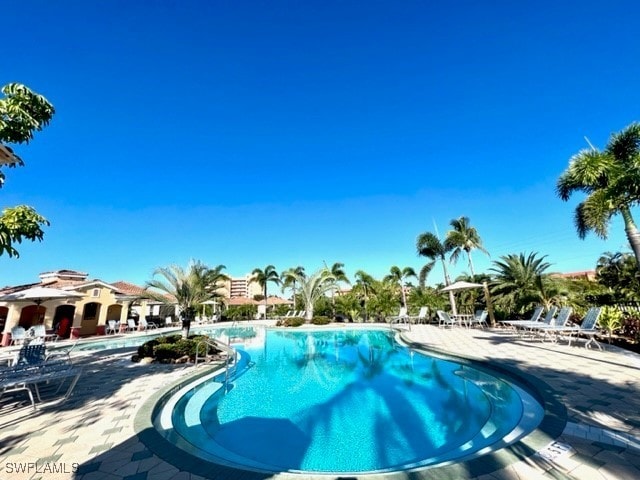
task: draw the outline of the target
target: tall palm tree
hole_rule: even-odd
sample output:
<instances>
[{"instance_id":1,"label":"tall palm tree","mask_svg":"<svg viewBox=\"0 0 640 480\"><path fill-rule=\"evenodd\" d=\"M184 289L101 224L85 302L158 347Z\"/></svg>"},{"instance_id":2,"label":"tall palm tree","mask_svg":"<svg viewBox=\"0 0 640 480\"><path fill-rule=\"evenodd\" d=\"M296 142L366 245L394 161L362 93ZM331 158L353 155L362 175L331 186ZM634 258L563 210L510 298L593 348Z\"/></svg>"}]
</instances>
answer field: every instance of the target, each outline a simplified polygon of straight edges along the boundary
<instances>
[{"instance_id":1,"label":"tall palm tree","mask_svg":"<svg viewBox=\"0 0 640 480\"><path fill-rule=\"evenodd\" d=\"M265 312L267 307L268 289L268 283L271 282L277 285L281 284L280 277L277 272L276 268L272 265L267 265L263 270L259 268L255 268L252 272L252 276L249 283L257 283L262 289L264 298Z\"/></svg>"},{"instance_id":2,"label":"tall palm tree","mask_svg":"<svg viewBox=\"0 0 640 480\"><path fill-rule=\"evenodd\" d=\"M457 219L451 220L450 224L453 229L447 232L444 243L447 249L451 251L450 261L455 264L463 250L467 254L471 277L475 276L474 267L471 255L472 250L477 249L488 255L488 251L483 247L481 239L476 228L470 226L469 217L462 216Z\"/></svg>"},{"instance_id":3,"label":"tall palm tree","mask_svg":"<svg viewBox=\"0 0 640 480\"><path fill-rule=\"evenodd\" d=\"M518 313L522 313L534 303L534 299L539 293L539 277L543 276L550 264L544 260L547 256L537 257L537 253L533 252L527 255L523 253L506 255L493 262L494 266L490 270L495 274L491 292L496 296L496 301L503 309L514 310Z\"/></svg>"},{"instance_id":4,"label":"tall palm tree","mask_svg":"<svg viewBox=\"0 0 640 480\"><path fill-rule=\"evenodd\" d=\"M293 304L293 310L296 311L296 285L298 278L305 275L305 270L303 266L298 266L287 269L280 274L280 280L283 292L287 288L292 288Z\"/></svg>"},{"instance_id":5,"label":"tall palm tree","mask_svg":"<svg viewBox=\"0 0 640 480\"><path fill-rule=\"evenodd\" d=\"M602 238L606 239L611 218L617 214L622 216L628 241L635 256L637 267L640 271L640 234L631 213L631 207L640 204L640 123L633 123L618 133L614 133L603 151L594 148L581 150L571 158L568 168L562 173L557 183L557 194L564 201L568 200L575 191L583 192L588 196L576 207L574 220L579 238L584 239L589 231L593 231Z\"/></svg>"},{"instance_id":6,"label":"tall palm tree","mask_svg":"<svg viewBox=\"0 0 640 480\"><path fill-rule=\"evenodd\" d=\"M153 274L154 278L146 283L146 294L159 302L166 304L177 304L182 322L182 335L184 339L188 337L191 323L199 306L206 301L221 297L218 291L223 286L222 281L228 277L221 272L225 268L222 264L212 269L199 261L191 261L186 270L179 266L173 265L156 269Z\"/></svg>"},{"instance_id":7,"label":"tall palm tree","mask_svg":"<svg viewBox=\"0 0 640 480\"><path fill-rule=\"evenodd\" d=\"M313 318L315 302L330 291L336 288L336 283L335 279L328 268L323 268L308 276L302 275L298 277L298 281L300 288L300 294L305 306L306 321L311 321Z\"/></svg>"},{"instance_id":8,"label":"tall palm tree","mask_svg":"<svg viewBox=\"0 0 640 480\"><path fill-rule=\"evenodd\" d=\"M332 310L332 314L335 319L335 292L339 287L339 283L342 282L350 284L349 280L344 269L344 264L340 262L335 262L331 267L330 272L333 276L335 280L336 284L336 289L331 290Z\"/></svg>"},{"instance_id":9,"label":"tall palm tree","mask_svg":"<svg viewBox=\"0 0 640 480\"><path fill-rule=\"evenodd\" d=\"M440 260L442 265L445 281L445 285L449 285L451 282L446 266L446 255L450 250L450 246L440 241L440 239L435 234L428 232L419 235L416 244L418 256L426 257L432 261L427 264L429 272L438 260Z\"/></svg>"},{"instance_id":10,"label":"tall palm tree","mask_svg":"<svg viewBox=\"0 0 640 480\"><path fill-rule=\"evenodd\" d=\"M433 268L437 260L440 260L443 268L444 278L446 286L450 285L451 281L446 266L446 261L445 256L450 250L450 246L440 241L438 236L430 232L426 232L419 235L416 243L418 255L426 257L431 260L421 270L419 280L421 286L424 286L425 281L428 274ZM449 298L453 313L456 313L455 308L455 299L452 291L449 291Z\"/></svg>"},{"instance_id":11,"label":"tall palm tree","mask_svg":"<svg viewBox=\"0 0 640 480\"><path fill-rule=\"evenodd\" d=\"M362 270L358 270L355 274L355 288L356 292L361 299L363 303L364 311L364 317L365 323L368 319L367 303L370 296L373 292L373 287L375 280L372 276Z\"/></svg>"},{"instance_id":12,"label":"tall palm tree","mask_svg":"<svg viewBox=\"0 0 640 480\"><path fill-rule=\"evenodd\" d=\"M417 279L416 273L414 269L410 267L405 267L403 270L396 266L392 266L388 275L384 277L384 281L392 283L399 286L400 288L402 299L402 303L403 307L407 307L405 287L405 280L408 278L413 277Z\"/></svg>"}]
</instances>

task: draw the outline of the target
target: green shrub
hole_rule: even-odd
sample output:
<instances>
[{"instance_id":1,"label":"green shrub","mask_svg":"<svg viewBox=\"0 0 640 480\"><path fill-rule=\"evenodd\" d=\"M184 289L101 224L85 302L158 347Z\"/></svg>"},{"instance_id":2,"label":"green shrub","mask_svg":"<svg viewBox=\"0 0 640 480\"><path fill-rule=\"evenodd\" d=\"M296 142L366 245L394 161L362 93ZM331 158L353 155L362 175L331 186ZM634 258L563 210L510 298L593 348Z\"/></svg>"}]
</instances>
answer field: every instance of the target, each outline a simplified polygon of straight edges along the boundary
<instances>
[{"instance_id":1,"label":"green shrub","mask_svg":"<svg viewBox=\"0 0 640 480\"><path fill-rule=\"evenodd\" d=\"M159 337L146 342L138 347L138 355L140 358L147 357L152 357L157 361L161 361L174 360L188 355L191 360L195 359L196 352L198 345L202 340L205 340L209 337L202 335L197 335L191 336L187 339L183 339L179 334L163 337ZM200 350L202 355L205 350L203 345ZM212 353L210 347L209 352Z\"/></svg>"},{"instance_id":2,"label":"green shrub","mask_svg":"<svg viewBox=\"0 0 640 480\"><path fill-rule=\"evenodd\" d=\"M329 324L331 320L328 317L324 316L315 316L311 321L312 324L317 325L325 325Z\"/></svg>"},{"instance_id":3,"label":"green shrub","mask_svg":"<svg viewBox=\"0 0 640 480\"><path fill-rule=\"evenodd\" d=\"M598 323L608 334L608 342L611 343L611 337L614 332L622 327L622 322L623 314L621 311L609 306L604 306L599 318Z\"/></svg>"},{"instance_id":4,"label":"green shrub","mask_svg":"<svg viewBox=\"0 0 640 480\"><path fill-rule=\"evenodd\" d=\"M281 319L277 321L276 326L291 327L298 327L304 324L306 320L300 317L290 317L292 318Z\"/></svg>"}]
</instances>

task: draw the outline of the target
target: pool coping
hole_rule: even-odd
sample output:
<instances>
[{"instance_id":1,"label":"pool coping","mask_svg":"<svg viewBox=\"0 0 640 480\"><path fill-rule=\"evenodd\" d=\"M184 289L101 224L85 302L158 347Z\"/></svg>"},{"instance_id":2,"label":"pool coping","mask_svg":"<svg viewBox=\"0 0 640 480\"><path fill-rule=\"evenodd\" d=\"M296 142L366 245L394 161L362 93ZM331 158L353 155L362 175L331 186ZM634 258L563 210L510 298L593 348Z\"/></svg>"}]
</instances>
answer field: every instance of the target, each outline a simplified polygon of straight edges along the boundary
<instances>
[{"instance_id":1,"label":"pool coping","mask_svg":"<svg viewBox=\"0 0 640 480\"><path fill-rule=\"evenodd\" d=\"M393 472L376 472L357 474L306 472L267 472L238 468L205 460L175 446L157 431L152 422L161 408L161 400L201 377L215 372L221 365L190 374L155 392L147 399L138 411L134 419L134 431L138 437L153 453L173 466L207 478L218 478L221 474L225 478L260 479L280 477L299 478L309 477L326 478L355 478L370 479L376 477L406 479L408 475L416 478L432 480L450 480L468 478L489 474L530 457L546 447L562 434L567 424L567 409L556 397L556 391L544 381L519 369L488 360L454 354L444 350L409 340L402 333L396 331L396 336L400 338L403 344L415 350L452 360L464 365L496 372L527 391L540 403L544 411L542 421L537 427L514 443L475 458L439 466L427 466Z\"/></svg>"}]
</instances>

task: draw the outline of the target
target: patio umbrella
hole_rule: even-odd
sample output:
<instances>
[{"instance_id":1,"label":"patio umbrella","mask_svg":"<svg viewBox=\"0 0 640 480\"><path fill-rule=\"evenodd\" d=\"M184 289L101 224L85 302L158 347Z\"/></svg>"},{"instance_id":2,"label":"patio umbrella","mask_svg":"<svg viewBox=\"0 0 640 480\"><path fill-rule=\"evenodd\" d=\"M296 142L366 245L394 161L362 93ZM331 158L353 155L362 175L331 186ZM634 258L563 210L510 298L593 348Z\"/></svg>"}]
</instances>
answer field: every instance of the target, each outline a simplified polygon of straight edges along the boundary
<instances>
[{"instance_id":1,"label":"patio umbrella","mask_svg":"<svg viewBox=\"0 0 640 480\"><path fill-rule=\"evenodd\" d=\"M0 301L9 302L34 302L38 307L44 302L55 299L76 298L84 297L84 295L77 292L41 286L37 286L16 292L0 296Z\"/></svg>"},{"instance_id":2,"label":"patio umbrella","mask_svg":"<svg viewBox=\"0 0 640 480\"><path fill-rule=\"evenodd\" d=\"M476 288L483 288L488 312L492 325L495 325L495 320L494 315L493 308L490 295L486 282L482 283L482 284L463 281L457 281L441 289L442 292L451 292L461 290ZM452 310L455 314L456 310L455 301L454 299L452 305Z\"/></svg>"}]
</instances>

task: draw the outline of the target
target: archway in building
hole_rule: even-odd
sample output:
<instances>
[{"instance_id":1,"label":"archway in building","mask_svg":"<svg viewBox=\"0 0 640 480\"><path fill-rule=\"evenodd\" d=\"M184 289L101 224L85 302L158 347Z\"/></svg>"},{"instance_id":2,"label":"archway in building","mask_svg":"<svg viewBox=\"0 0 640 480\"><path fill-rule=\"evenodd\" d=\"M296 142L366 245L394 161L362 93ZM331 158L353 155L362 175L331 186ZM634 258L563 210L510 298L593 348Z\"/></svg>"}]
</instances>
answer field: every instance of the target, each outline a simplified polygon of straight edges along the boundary
<instances>
[{"instance_id":1,"label":"archway in building","mask_svg":"<svg viewBox=\"0 0 640 480\"><path fill-rule=\"evenodd\" d=\"M71 305L61 305L56 308L53 323L53 328L59 337L64 338L69 338L72 324L75 313L75 306Z\"/></svg>"},{"instance_id":2,"label":"archway in building","mask_svg":"<svg viewBox=\"0 0 640 480\"><path fill-rule=\"evenodd\" d=\"M22 308L19 321L19 325L26 329L27 329L34 325L37 325L43 322L44 316L45 316L46 308L41 305L29 305Z\"/></svg>"},{"instance_id":3,"label":"archway in building","mask_svg":"<svg viewBox=\"0 0 640 480\"><path fill-rule=\"evenodd\" d=\"M112 320L119 321L121 317L122 307L122 305L115 304L108 306L107 313L107 318L106 316L107 321Z\"/></svg>"},{"instance_id":4,"label":"archway in building","mask_svg":"<svg viewBox=\"0 0 640 480\"><path fill-rule=\"evenodd\" d=\"M91 302L84 305L81 323L80 334L81 336L86 335L92 335L96 334L98 321L100 312L101 304L96 302Z\"/></svg>"}]
</instances>

